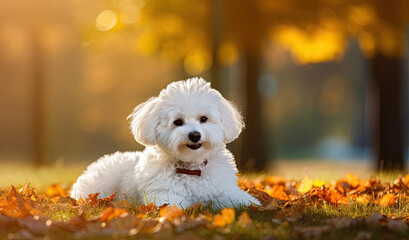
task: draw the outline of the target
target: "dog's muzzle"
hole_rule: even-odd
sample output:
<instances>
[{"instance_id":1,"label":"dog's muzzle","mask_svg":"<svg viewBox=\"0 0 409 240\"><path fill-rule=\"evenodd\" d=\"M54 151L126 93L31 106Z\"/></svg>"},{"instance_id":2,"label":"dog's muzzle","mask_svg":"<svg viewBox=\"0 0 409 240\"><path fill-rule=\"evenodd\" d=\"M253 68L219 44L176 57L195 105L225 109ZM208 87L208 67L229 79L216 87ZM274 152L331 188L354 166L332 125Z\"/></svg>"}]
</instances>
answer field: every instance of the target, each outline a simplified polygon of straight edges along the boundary
<instances>
[{"instance_id":1,"label":"dog's muzzle","mask_svg":"<svg viewBox=\"0 0 409 240\"><path fill-rule=\"evenodd\" d=\"M193 150L199 149L202 145L201 143L197 143L200 141L201 137L201 136L200 132L196 131L195 131L188 133L188 138L195 144L187 144L187 148L188 147Z\"/></svg>"},{"instance_id":2,"label":"dog's muzzle","mask_svg":"<svg viewBox=\"0 0 409 240\"><path fill-rule=\"evenodd\" d=\"M188 147L193 150L199 149L202 145L203 144L197 143L195 144L187 144L187 148Z\"/></svg>"},{"instance_id":3,"label":"dog's muzzle","mask_svg":"<svg viewBox=\"0 0 409 240\"><path fill-rule=\"evenodd\" d=\"M190 132L188 135L188 137L192 142L196 143L201 139L201 135L200 132L196 131L192 131L194 132Z\"/></svg>"}]
</instances>

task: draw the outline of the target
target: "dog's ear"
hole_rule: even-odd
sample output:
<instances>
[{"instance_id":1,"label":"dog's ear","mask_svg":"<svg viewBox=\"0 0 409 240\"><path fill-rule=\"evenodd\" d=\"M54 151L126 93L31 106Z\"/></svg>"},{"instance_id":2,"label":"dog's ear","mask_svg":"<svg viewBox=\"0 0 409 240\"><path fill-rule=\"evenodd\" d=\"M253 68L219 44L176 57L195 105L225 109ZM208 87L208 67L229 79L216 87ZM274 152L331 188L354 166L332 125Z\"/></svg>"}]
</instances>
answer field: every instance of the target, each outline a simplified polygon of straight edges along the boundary
<instances>
[{"instance_id":1,"label":"dog's ear","mask_svg":"<svg viewBox=\"0 0 409 240\"><path fill-rule=\"evenodd\" d=\"M137 106L133 111L127 118L130 123L130 127L136 141L140 143L145 146L152 145L156 144L156 131L155 129L158 123L158 115L156 112L156 107L159 101L159 100L156 96Z\"/></svg>"},{"instance_id":2,"label":"dog's ear","mask_svg":"<svg viewBox=\"0 0 409 240\"><path fill-rule=\"evenodd\" d=\"M224 98L220 95L221 99L219 103L219 110L221 114L221 120L223 129L224 137L224 143L229 143L236 139L239 135L244 127L244 123L242 115L240 113L233 103L230 102Z\"/></svg>"}]
</instances>

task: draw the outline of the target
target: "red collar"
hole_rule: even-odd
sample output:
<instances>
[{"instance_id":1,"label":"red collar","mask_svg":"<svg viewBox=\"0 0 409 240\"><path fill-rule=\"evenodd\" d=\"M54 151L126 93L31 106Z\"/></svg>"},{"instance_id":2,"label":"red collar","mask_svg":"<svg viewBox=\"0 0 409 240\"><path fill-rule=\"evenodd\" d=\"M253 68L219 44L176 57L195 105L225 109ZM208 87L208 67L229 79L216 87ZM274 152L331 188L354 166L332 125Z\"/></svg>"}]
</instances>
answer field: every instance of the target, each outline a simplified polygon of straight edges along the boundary
<instances>
[{"instance_id":1,"label":"red collar","mask_svg":"<svg viewBox=\"0 0 409 240\"><path fill-rule=\"evenodd\" d=\"M189 175L201 176L201 170L192 170L181 168L176 168L176 173L184 174ZM204 166L206 166L208 162L206 159L203 163Z\"/></svg>"}]
</instances>

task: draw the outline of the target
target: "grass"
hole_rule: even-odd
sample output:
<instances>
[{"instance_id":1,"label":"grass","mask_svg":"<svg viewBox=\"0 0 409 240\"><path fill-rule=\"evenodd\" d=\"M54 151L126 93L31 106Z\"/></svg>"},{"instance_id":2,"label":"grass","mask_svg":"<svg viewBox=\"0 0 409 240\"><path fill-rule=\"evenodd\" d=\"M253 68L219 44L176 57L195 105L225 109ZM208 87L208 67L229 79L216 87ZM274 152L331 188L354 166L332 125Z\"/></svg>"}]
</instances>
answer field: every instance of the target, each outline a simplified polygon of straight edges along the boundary
<instances>
[{"instance_id":1,"label":"grass","mask_svg":"<svg viewBox=\"0 0 409 240\"><path fill-rule=\"evenodd\" d=\"M11 185L20 186L24 185L26 181L29 181L31 185L38 189L43 190L50 185L54 183L60 183L64 185L68 185L74 183L76 179L82 172L86 168L86 164L82 163L65 164L61 163L54 164L41 167L34 167L29 164L25 164L21 162L8 162L0 161L0 189Z\"/></svg>"},{"instance_id":2,"label":"grass","mask_svg":"<svg viewBox=\"0 0 409 240\"><path fill-rule=\"evenodd\" d=\"M353 201L347 204L337 206L324 202L313 204L294 205L290 207L278 207L273 210L265 211L257 211L244 207L236 207L235 212L236 222L224 228L202 228L193 232L195 238L226 239L256 239L265 238L269 240L268 236L275 236L271 239L396 239L409 239L409 231L395 231L389 228L387 223L380 223L376 226L366 223L365 219L377 213L398 218L409 218L409 201L404 198L392 206L383 206L374 203L364 204L359 204ZM73 164L58 164L37 168L20 163L0 162L0 189L10 185L21 186L28 180L36 189L44 190L53 183L59 183L67 190L86 167L86 164L79 163ZM369 166L361 163L344 164L300 161L302 162L278 162L273 169L262 175L251 174L243 177L250 178L261 178L267 175L281 176L287 179L303 179L306 173L313 179L321 179L328 182L336 180L348 172L352 172L362 179L367 179L374 175ZM93 207L89 205L81 208L58 203L54 206L43 209L44 215L54 220L66 221L76 218L80 212L84 212L85 218L90 219L96 218L101 215L105 208L100 206ZM216 204L194 210L185 208L184 214L190 216L209 213L214 216L220 212L221 208ZM238 217L246 211L254 223L245 229L237 224ZM399 173L378 175L382 182L392 182ZM127 210L131 213L136 214L140 205L132 204ZM335 222L340 222L342 218L346 218L347 225L339 227ZM159 212L154 212L145 216L154 218L159 216ZM61 235L61 239L70 239L73 235ZM91 237L86 239L102 239L102 237ZM161 239L160 235L157 239Z\"/></svg>"},{"instance_id":3,"label":"grass","mask_svg":"<svg viewBox=\"0 0 409 240\"><path fill-rule=\"evenodd\" d=\"M368 162L359 161L355 162L348 161L346 162L336 162L328 160L287 160L283 159L275 162L269 170L262 174L245 174L244 176L250 178L262 177L268 175L281 176L287 180L292 179L302 179L306 173L313 179L320 179L328 182L341 177L348 172L352 173L363 179L367 179L375 175L376 173ZM16 186L24 185L27 180L36 188L43 189L54 183L66 184L67 185L74 183L78 176L84 171L88 164L81 162L69 163L59 162L41 167L32 167L34 166L20 161L12 162L4 160L0 162L0 188L6 187L12 184ZM390 173L376 174L383 182L392 182L400 173L395 172Z\"/></svg>"}]
</instances>

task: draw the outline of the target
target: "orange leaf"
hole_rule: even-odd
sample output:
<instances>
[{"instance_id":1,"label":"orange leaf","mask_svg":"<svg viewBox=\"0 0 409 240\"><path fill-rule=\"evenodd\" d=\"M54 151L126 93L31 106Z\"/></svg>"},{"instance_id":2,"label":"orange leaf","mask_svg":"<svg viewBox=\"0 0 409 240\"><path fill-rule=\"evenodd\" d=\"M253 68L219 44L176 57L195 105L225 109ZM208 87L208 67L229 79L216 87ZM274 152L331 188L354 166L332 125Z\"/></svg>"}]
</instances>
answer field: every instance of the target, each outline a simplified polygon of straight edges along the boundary
<instances>
[{"instance_id":1,"label":"orange leaf","mask_svg":"<svg viewBox=\"0 0 409 240\"><path fill-rule=\"evenodd\" d=\"M10 189L6 196L9 198L12 197L17 197L18 194L17 191L13 185L12 186L11 184Z\"/></svg>"},{"instance_id":2,"label":"orange leaf","mask_svg":"<svg viewBox=\"0 0 409 240\"><path fill-rule=\"evenodd\" d=\"M108 197L100 199L100 201L107 203L109 203L113 202L115 197L117 193L116 191L115 193L114 193Z\"/></svg>"},{"instance_id":3,"label":"orange leaf","mask_svg":"<svg viewBox=\"0 0 409 240\"><path fill-rule=\"evenodd\" d=\"M357 199L355 199L357 203L364 204L368 204L370 202L370 198L369 196L365 194L366 195L359 196L355 198Z\"/></svg>"},{"instance_id":4,"label":"orange leaf","mask_svg":"<svg viewBox=\"0 0 409 240\"><path fill-rule=\"evenodd\" d=\"M304 194L312 190L313 186L313 179L312 181L308 175L305 175L305 177L299 184L297 188L298 191L302 194Z\"/></svg>"},{"instance_id":5,"label":"orange leaf","mask_svg":"<svg viewBox=\"0 0 409 240\"><path fill-rule=\"evenodd\" d=\"M269 183L271 185L276 185L278 184L285 185L285 179L281 177L275 176L267 176L265 179L265 181Z\"/></svg>"},{"instance_id":6,"label":"orange leaf","mask_svg":"<svg viewBox=\"0 0 409 240\"><path fill-rule=\"evenodd\" d=\"M251 226L253 222L251 218L248 216L247 212L243 212L239 217L237 223L240 226L244 228Z\"/></svg>"},{"instance_id":7,"label":"orange leaf","mask_svg":"<svg viewBox=\"0 0 409 240\"><path fill-rule=\"evenodd\" d=\"M98 203L98 199L99 193L92 193L94 194L89 194L87 199L86 197L86 201L92 206L96 206Z\"/></svg>"},{"instance_id":8,"label":"orange leaf","mask_svg":"<svg viewBox=\"0 0 409 240\"><path fill-rule=\"evenodd\" d=\"M116 194L116 192L111 195L111 196L104 198L98 199L99 193L97 193L89 194L88 198L85 200L92 206L98 206L96 205L103 206L112 206L112 203Z\"/></svg>"},{"instance_id":9,"label":"orange leaf","mask_svg":"<svg viewBox=\"0 0 409 240\"><path fill-rule=\"evenodd\" d=\"M221 214L217 214L214 218L212 225L216 227L223 227L233 222L235 218L235 213L233 209L229 208L226 208L221 211Z\"/></svg>"},{"instance_id":10,"label":"orange leaf","mask_svg":"<svg viewBox=\"0 0 409 240\"><path fill-rule=\"evenodd\" d=\"M284 191L284 186L280 185L274 185L272 189L265 190L271 197L276 198L280 200L287 200L289 199L287 195Z\"/></svg>"},{"instance_id":11,"label":"orange leaf","mask_svg":"<svg viewBox=\"0 0 409 240\"><path fill-rule=\"evenodd\" d=\"M359 178L355 175L351 173L347 173L343 178L344 181L349 185L354 188L358 187L359 186L361 182Z\"/></svg>"},{"instance_id":12,"label":"orange leaf","mask_svg":"<svg viewBox=\"0 0 409 240\"><path fill-rule=\"evenodd\" d=\"M183 210L175 206L168 206L170 207L165 207L160 209L159 215L162 219L166 219L170 221L172 221L179 217L183 215Z\"/></svg>"},{"instance_id":13,"label":"orange leaf","mask_svg":"<svg viewBox=\"0 0 409 240\"><path fill-rule=\"evenodd\" d=\"M104 221L108 222L113 219L121 216L127 214L127 211L125 209L109 207L110 208L105 209L100 218L99 219L100 221Z\"/></svg>"},{"instance_id":14,"label":"orange leaf","mask_svg":"<svg viewBox=\"0 0 409 240\"><path fill-rule=\"evenodd\" d=\"M326 183L324 181L317 179L315 180L313 180L312 183L313 187L321 187Z\"/></svg>"},{"instance_id":15,"label":"orange leaf","mask_svg":"<svg viewBox=\"0 0 409 240\"><path fill-rule=\"evenodd\" d=\"M328 191L324 198L326 201L334 204L337 205L341 202L344 197L342 194L337 191L338 190L333 189L333 190Z\"/></svg>"},{"instance_id":16,"label":"orange leaf","mask_svg":"<svg viewBox=\"0 0 409 240\"><path fill-rule=\"evenodd\" d=\"M64 197L68 195L67 194L65 190L58 184L54 184L50 186L49 186L46 191L46 195L54 197L55 196L60 196Z\"/></svg>"},{"instance_id":17,"label":"orange leaf","mask_svg":"<svg viewBox=\"0 0 409 240\"><path fill-rule=\"evenodd\" d=\"M155 209L156 211L157 207L152 203L148 204L150 205L146 205L144 204L136 208L136 211L139 213L145 214L144 215L149 213Z\"/></svg>"},{"instance_id":18,"label":"orange leaf","mask_svg":"<svg viewBox=\"0 0 409 240\"><path fill-rule=\"evenodd\" d=\"M403 183L404 182L406 186L409 186L409 174L406 174L403 179Z\"/></svg>"},{"instance_id":19,"label":"orange leaf","mask_svg":"<svg viewBox=\"0 0 409 240\"><path fill-rule=\"evenodd\" d=\"M395 195L389 193L385 195L378 201L378 203L383 206L390 206L395 204L398 197L399 196L393 196Z\"/></svg>"},{"instance_id":20,"label":"orange leaf","mask_svg":"<svg viewBox=\"0 0 409 240\"><path fill-rule=\"evenodd\" d=\"M35 189L34 191L33 187L31 187L29 182L28 181L22 189L20 189L20 193L23 195L32 197L36 194Z\"/></svg>"},{"instance_id":21,"label":"orange leaf","mask_svg":"<svg viewBox=\"0 0 409 240\"><path fill-rule=\"evenodd\" d=\"M79 198L76 202L76 204L80 206L85 204L86 202L83 198Z\"/></svg>"}]
</instances>

